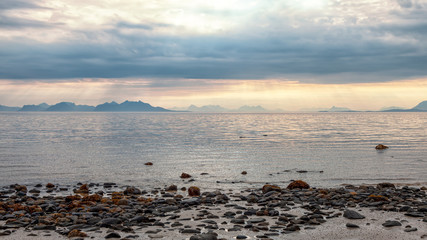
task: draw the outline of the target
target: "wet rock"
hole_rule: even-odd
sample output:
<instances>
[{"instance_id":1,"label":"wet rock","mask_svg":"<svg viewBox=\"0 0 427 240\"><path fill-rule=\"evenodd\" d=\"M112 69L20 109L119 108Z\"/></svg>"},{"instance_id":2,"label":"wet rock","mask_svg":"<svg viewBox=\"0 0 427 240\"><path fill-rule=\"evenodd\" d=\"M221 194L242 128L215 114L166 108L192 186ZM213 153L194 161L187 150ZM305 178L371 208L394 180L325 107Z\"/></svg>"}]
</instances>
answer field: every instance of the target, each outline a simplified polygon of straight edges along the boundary
<instances>
[{"instance_id":1,"label":"wet rock","mask_svg":"<svg viewBox=\"0 0 427 240\"><path fill-rule=\"evenodd\" d=\"M216 234L212 233L204 233L202 234L194 235L190 237L190 240L216 240L218 239Z\"/></svg>"},{"instance_id":2,"label":"wet rock","mask_svg":"<svg viewBox=\"0 0 427 240\"><path fill-rule=\"evenodd\" d=\"M407 232L413 232L418 230L418 229L414 227L409 227L411 228L405 228L404 231Z\"/></svg>"},{"instance_id":3,"label":"wet rock","mask_svg":"<svg viewBox=\"0 0 427 240\"><path fill-rule=\"evenodd\" d=\"M120 234L119 234L115 232L113 232L109 233L106 237L105 235L105 239L116 238L121 238Z\"/></svg>"},{"instance_id":4,"label":"wet rock","mask_svg":"<svg viewBox=\"0 0 427 240\"><path fill-rule=\"evenodd\" d=\"M386 222L382 224L382 226L387 227L402 226L402 225L399 221L390 220L386 221Z\"/></svg>"},{"instance_id":5,"label":"wet rock","mask_svg":"<svg viewBox=\"0 0 427 240\"><path fill-rule=\"evenodd\" d=\"M77 229L75 229L71 231L67 234L68 239L69 238L77 237L81 237L83 238L88 236L87 234Z\"/></svg>"},{"instance_id":6,"label":"wet rock","mask_svg":"<svg viewBox=\"0 0 427 240\"><path fill-rule=\"evenodd\" d=\"M377 184L377 188L380 189L384 189L391 188L395 189L396 188L394 184L387 182L383 182L385 183L381 183Z\"/></svg>"},{"instance_id":7,"label":"wet rock","mask_svg":"<svg viewBox=\"0 0 427 240\"><path fill-rule=\"evenodd\" d=\"M180 177L180 178L187 179L185 178L189 178L192 176L186 173L182 173Z\"/></svg>"},{"instance_id":8,"label":"wet rock","mask_svg":"<svg viewBox=\"0 0 427 240\"><path fill-rule=\"evenodd\" d=\"M200 190L199 188L195 186L191 186L190 188L189 186L188 192L189 196L200 196Z\"/></svg>"},{"instance_id":9,"label":"wet rock","mask_svg":"<svg viewBox=\"0 0 427 240\"><path fill-rule=\"evenodd\" d=\"M151 162L147 162L143 165L152 166L154 164Z\"/></svg>"},{"instance_id":10,"label":"wet rock","mask_svg":"<svg viewBox=\"0 0 427 240\"><path fill-rule=\"evenodd\" d=\"M348 223L347 222L346 227L351 228L359 228L359 226L355 224L351 223Z\"/></svg>"},{"instance_id":11,"label":"wet rock","mask_svg":"<svg viewBox=\"0 0 427 240\"><path fill-rule=\"evenodd\" d=\"M247 171L242 171L241 173L242 175L246 175L247 173Z\"/></svg>"},{"instance_id":12,"label":"wet rock","mask_svg":"<svg viewBox=\"0 0 427 240\"><path fill-rule=\"evenodd\" d=\"M236 239L247 239L248 237L244 235L240 235L236 236Z\"/></svg>"},{"instance_id":13,"label":"wet rock","mask_svg":"<svg viewBox=\"0 0 427 240\"><path fill-rule=\"evenodd\" d=\"M382 144L378 144L375 148L375 149L380 150L388 149L389 147Z\"/></svg>"},{"instance_id":14,"label":"wet rock","mask_svg":"<svg viewBox=\"0 0 427 240\"><path fill-rule=\"evenodd\" d=\"M171 192L179 190L178 189L176 185L171 185L165 189L167 190L165 191L170 191Z\"/></svg>"},{"instance_id":15,"label":"wet rock","mask_svg":"<svg viewBox=\"0 0 427 240\"><path fill-rule=\"evenodd\" d=\"M197 229L184 229L179 232L184 233L190 233L191 234L200 233L201 231Z\"/></svg>"},{"instance_id":16,"label":"wet rock","mask_svg":"<svg viewBox=\"0 0 427 240\"><path fill-rule=\"evenodd\" d=\"M55 185L51 183L47 183L49 184L46 184L46 188L54 188L55 186Z\"/></svg>"},{"instance_id":17,"label":"wet rock","mask_svg":"<svg viewBox=\"0 0 427 240\"><path fill-rule=\"evenodd\" d=\"M307 183L301 180L298 180L294 181L287 186L287 189L309 189L310 187Z\"/></svg>"},{"instance_id":18,"label":"wet rock","mask_svg":"<svg viewBox=\"0 0 427 240\"><path fill-rule=\"evenodd\" d=\"M127 187L123 193L125 194L123 195L139 195L141 194L141 190L135 187L131 186L129 187Z\"/></svg>"},{"instance_id":19,"label":"wet rock","mask_svg":"<svg viewBox=\"0 0 427 240\"><path fill-rule=\"evenodd\" d=\"M263 193L267 193L272 191L281 192L281 188L279 186L267 184L263 186L262 191Z\"/></svg>"},{"instance_id":20,"label":"wet rock","mask_svg":"<svg viewBox=\"0 0 427 240\"><path fill-rule=\"evenodd\" d=\"M348 219L363 219L366 217L357 212L352 210L346 209L344 212L343 216Z\"/></svg>"}]
</instances>

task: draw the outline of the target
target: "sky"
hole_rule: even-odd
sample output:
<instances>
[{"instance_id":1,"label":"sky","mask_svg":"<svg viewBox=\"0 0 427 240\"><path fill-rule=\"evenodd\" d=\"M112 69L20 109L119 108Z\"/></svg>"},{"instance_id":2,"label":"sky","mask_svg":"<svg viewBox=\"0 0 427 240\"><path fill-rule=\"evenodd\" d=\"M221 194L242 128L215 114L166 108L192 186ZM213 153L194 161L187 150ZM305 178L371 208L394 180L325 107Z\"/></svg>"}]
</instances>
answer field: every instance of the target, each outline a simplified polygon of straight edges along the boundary
<instances>
[{"instance_id":1,"label":"sky","mask_svg":"<svg viewBox=\"0 0 427 240\"><path fill-rule=\"evenodd\" d=\"M157 106L170 107L217 104L231 108L247 105L260 105L272 109L279 108L292 111L309 108L348 107L357 110L376 110L388 106L412 107L427 98L427 4L427 0L279 0L274 1L248 0L218 0L214 1L192 0L182 1L162 0L0 0L0 104L12 106L45 102L52 104L63 101L94 105L108 101L141 100Z\"/></svg>"}]
</instances>

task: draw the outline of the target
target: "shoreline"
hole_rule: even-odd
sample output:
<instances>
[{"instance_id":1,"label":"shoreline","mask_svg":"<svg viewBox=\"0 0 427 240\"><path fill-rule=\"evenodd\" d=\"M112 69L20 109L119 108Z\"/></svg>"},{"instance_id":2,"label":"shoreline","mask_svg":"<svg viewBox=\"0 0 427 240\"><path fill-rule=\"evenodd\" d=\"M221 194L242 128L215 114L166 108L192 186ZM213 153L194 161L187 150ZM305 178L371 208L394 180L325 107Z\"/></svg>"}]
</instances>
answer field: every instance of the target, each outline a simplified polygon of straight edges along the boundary
<instances>
[{"instance_id":1,"label":"shoreline","mask_svg":"<svg viewBox=\"0 0 427 240\"><path fill-rule=\"evenodd\" d=\"M117 185L113 183L81 184L70 187L37 184L33 186L13 185L4 188L0 193L0 238L9 239L49 239L86 238L103 239L114 236L129 239L279 239L287 238L298 239L427 239L427 202L426 187L397 186L390 183L357 186L349 185L333 188L311 188L301 185L294 189L270 185L261 185L255 189L205 191L196 189L189 190L173 185L166 188L154 188L150 190L141 190L135 187Z\"/></svg>"}]
</instances>

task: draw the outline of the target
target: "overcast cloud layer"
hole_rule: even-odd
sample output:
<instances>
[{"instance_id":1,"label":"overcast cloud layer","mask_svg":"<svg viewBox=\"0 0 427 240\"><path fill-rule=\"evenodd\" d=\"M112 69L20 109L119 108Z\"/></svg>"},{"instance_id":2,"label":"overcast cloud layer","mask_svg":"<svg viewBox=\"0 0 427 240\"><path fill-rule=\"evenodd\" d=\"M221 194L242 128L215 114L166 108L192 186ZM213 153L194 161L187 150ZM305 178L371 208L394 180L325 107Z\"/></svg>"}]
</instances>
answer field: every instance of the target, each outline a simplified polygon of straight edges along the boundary
<instances>
[{"instance_id":1,"label":"overcast cloud layer","mask_svg":"<svg viewBox=\"0 0 427 240\"><path fill-rule=\"evenodd\" d=\"M138 0L119 1L77 0L47 1L35 0L0 0L0 79L49 79L88 78L129 78L180 79L184 78L201 79L296 79L303 82L340 83L363 82L376 82L423 77L427 74L427 0L294 0L271 1L251 0L219 0L210 4L206 1Z\"/></svg>"}]
</instances>

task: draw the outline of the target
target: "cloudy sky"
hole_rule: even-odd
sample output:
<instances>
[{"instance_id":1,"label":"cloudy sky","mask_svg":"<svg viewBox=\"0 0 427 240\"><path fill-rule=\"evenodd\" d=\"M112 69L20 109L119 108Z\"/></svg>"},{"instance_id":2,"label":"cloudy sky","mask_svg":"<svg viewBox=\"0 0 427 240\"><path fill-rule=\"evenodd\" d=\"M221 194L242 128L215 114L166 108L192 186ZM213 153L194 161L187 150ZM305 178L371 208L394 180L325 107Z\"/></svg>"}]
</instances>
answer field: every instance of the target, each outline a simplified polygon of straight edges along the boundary
<instances>
[{"instance_id":1,"label":"cloudy sky","mask_svg":"<svg viewBox=\"0 0 427 240\"><path fill-rule=\"evenodd\" d=\"M412 107L427 98L427 17L427 0L280 0L274 1L248 0L184 1L162 0L0 0L0 105L16 105L46 102L51 104L61 101L73 101L80 104L97 104L107 101L140 100L165 107L214 104L220 104L226 107L237 107L245 104L290 110L331 107L333 105L361 110L376 110L385 106Z\"/></svg>"}]
</instances>

